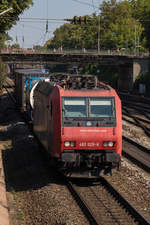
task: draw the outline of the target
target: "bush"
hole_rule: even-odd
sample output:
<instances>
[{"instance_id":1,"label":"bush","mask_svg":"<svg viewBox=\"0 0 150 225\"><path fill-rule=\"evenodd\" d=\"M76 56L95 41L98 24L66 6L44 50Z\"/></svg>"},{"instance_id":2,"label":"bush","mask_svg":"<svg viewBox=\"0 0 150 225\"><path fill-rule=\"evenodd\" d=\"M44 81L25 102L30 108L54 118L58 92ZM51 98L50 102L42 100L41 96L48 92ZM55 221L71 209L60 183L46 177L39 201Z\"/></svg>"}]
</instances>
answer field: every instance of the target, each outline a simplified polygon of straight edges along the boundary
<instances>
[{"instance_id":1,"label":"bush","mask_svg":"<svg viewBox=\"0 0 150 225\"><path fill-rule=\"evenodd\" d=\"M134 84L134 87L137 91L139 88L139 84L145 84L146 88L146 92L149 92L150 90L150 73L146 73L145 75L139 75L136 80Z\"/></svg>"}]
</instances>

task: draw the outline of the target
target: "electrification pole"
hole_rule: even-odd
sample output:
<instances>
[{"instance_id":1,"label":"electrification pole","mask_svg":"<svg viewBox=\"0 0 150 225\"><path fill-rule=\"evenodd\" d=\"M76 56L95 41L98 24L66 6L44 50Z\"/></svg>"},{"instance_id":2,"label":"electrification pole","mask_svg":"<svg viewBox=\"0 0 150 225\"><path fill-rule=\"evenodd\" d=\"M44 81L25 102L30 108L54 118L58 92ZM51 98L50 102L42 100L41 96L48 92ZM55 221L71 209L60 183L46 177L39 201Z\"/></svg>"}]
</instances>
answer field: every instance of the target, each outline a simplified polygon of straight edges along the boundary
<instances>
[{"instance_id":1,"label":"electrification pole","mask_svg":"<svg viewBox=\"0 0 150 225\"><path fill-rule=\"evenodd\" d=\"M100 52L100 14L98 17L98 55Z\"/></svg>"},{"instance_id":2,"label":"electrification pole","mask_svg":"<svg viewBox=\"0 0 150 225\"><path fill-rule=\"evenodd\" d=\"M136 33L136 21L135 23L135 33L134 31L135 35L135 38L134 43L135 41L134 46L135 44L135 51L134 49L135 53L136 56L136 48L137 44Z\"/></svg>"},{"instance_id":3,"label":"electrification pole","mask_svg":"<svg viewBox=\"0 0 150 225\"><path fill-rule=\"evenodd\" d=\"M98 55L100 52L100 14L99 12L98 19L98 41L97 45L98 49Z\"/></svg>"}]
</instances>

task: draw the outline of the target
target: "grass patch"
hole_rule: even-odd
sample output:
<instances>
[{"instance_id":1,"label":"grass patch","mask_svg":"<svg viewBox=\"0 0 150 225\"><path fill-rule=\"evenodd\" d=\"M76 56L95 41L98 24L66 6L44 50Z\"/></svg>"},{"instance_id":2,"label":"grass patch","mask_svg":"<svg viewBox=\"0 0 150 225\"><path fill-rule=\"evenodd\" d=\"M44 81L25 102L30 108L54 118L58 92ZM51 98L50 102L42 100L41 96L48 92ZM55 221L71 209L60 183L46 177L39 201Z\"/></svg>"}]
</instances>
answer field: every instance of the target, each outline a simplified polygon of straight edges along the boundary
<instances>
[{"instance_id":1,"label":"grass patch","mask_svg":"<svg viewBox=\"0 0 150 225\"><path fill-rule=\"evenodd\" d=\"M9 149L11 146L11 145L10 141L6 141L3 145L3 146L5 149Z\"/></svg>"},{"instance_id":2,"label":"grass patch","mask_svg":"<svg viewBox=\"0 0 150 225\"><path fill-rule=\"evenodd\" d=\"M16 202L17 200L17 193L12 187L10 191L10 192L13 196L13 198Z\"/></svg>"},{"instance_id":3,"label":"grass patch","mask_svg":"<svg viewBox=\"0 0 150 225\"><path fill-rule=\"evenodd\" d=\"M20 209L19 209L17 217L18 217L18 220L24 220L24 212Z\"/></svg>"}]
</instances>

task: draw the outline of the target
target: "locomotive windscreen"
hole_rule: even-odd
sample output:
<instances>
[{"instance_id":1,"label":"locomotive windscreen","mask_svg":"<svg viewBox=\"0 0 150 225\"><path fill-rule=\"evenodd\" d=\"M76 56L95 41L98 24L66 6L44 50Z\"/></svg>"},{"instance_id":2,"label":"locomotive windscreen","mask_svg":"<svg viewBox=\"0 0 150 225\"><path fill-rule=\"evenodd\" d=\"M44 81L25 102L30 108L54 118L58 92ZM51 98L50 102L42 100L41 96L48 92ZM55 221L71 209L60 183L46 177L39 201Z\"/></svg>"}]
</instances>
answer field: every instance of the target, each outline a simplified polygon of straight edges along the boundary
<instances>
[{"instance_id":1,"label":"locomotive windscreen","mask_svg":"<svg viewBox=\"0 0 150 225\"><path fill-rule=\"evenodd\" d=\"M89 117L112 117L114 116L113 105L114 105L113 103L113 99L109 98L110 99L104 98L90 98L89 101L89 106L90 104L89 110L90 108L89 113Z\"/></svg>"},{"instance_id":2,"label":"locomotive windscreen","mask_svg":"<svg viewBox=\"0 0 150 225\"><path fill-rule=\"evenodd\" d=\"M68 97L64 98L64 116L67 117L87 117L87 113L86 98L78 97Z\"/></svg>"},{"instance_id":3,"label":"locomotive windscreen","mask_svg":"<svg viewBox=\"0 0 150 225\"><path fill-rule=\"evenodd\" d=\"M99 118L103 117L104 118L111 117L115 117L115 115L114 98L102 97L64 97L64 102L63 100L64 107L63 105L64 113L64 117L76 117L84 118L86 117L91 118L95 118L95 117Z\"/></svg>"}]
</instances>

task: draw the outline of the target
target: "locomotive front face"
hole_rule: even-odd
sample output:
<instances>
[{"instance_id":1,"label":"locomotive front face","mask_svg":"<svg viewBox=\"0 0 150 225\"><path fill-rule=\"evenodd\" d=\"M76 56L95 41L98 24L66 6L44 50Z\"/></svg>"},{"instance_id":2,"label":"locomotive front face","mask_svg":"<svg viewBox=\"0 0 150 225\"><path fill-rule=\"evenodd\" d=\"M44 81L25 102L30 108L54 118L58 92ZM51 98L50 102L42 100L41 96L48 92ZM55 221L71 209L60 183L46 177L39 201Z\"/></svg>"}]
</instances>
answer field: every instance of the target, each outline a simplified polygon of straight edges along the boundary
<instances>
[{"instance_id":1,"label":"locomotive front face","mask_svg":"<svg viewBox=\"0 0 150 225\"><path fill-rule=\"evenodd\" d=\"M120 160L120 152L118 149L118 134L117 129L116 108L115 97L95 97L97 96L78 97L72 96L74 97L62 97L61 101L62 103L62 150L61 158L65 165L72 167L84 167L92 170L95 168L99 170L106 170L113 167L119 166Z\"/></svg>"}]
</instances>

